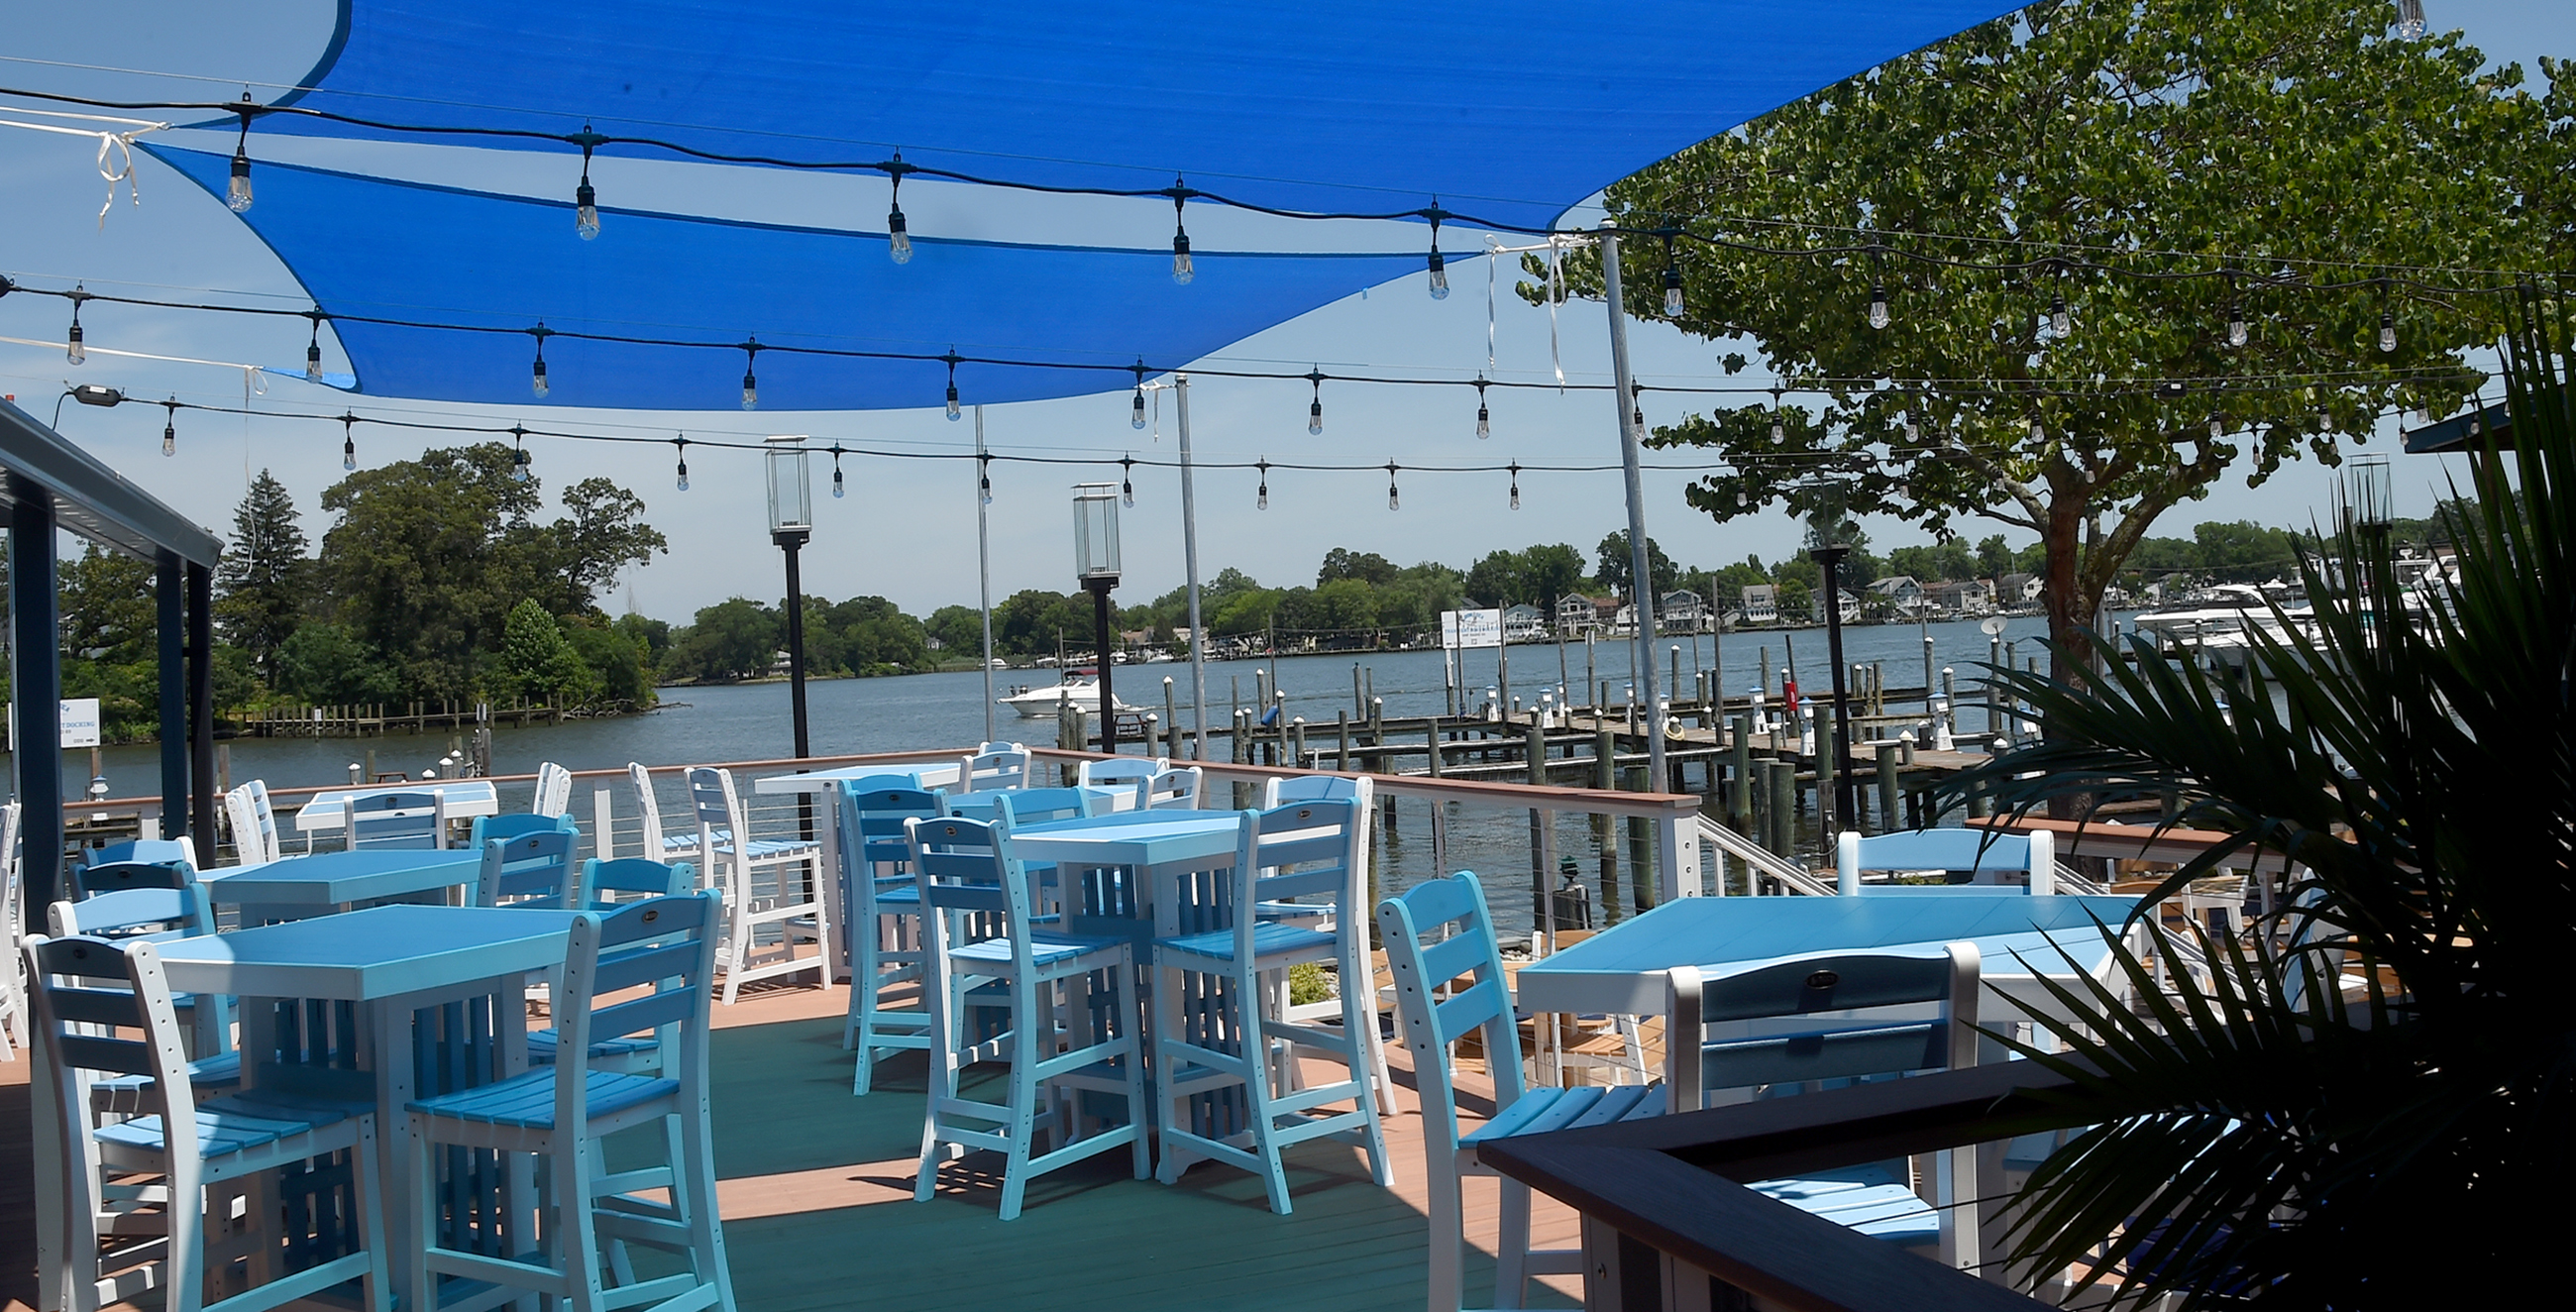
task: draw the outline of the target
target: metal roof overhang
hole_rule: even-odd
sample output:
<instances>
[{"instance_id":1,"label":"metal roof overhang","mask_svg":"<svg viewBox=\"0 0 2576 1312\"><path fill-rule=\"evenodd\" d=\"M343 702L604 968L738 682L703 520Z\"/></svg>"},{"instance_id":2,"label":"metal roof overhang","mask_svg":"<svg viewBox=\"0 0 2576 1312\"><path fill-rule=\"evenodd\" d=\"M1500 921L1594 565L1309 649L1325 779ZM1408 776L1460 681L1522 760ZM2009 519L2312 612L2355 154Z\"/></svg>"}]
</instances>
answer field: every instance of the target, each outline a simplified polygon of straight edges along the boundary
<instances>
[{"instance_id":1,"label":"metal roof overhang","mask_svg":"<svg viewBox=\"0 0 2576 1312\"><path fill-rule=\"evenodd\" d=\"M166 555L212 570L223 546L219 537L184 517L11 402L0 402L0 468L12 477L0 478L0 506L15 506L29 481L50 491L58 525L84 538L150 562Z\"/></svg>"}]
</instances>

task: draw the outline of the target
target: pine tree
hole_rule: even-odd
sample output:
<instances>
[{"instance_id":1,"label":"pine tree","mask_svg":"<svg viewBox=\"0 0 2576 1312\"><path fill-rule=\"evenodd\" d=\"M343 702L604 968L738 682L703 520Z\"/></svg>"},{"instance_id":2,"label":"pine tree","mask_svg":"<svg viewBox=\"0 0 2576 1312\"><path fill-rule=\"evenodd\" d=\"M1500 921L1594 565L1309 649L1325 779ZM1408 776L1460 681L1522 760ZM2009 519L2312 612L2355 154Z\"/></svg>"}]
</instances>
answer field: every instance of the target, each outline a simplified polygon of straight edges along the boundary
<instances>
[{"instance_id":1,"label":"pine tree","mask_svg":"<svg viewBox=\"0 0 2576 1312\"><path fill-rule=\"evenodd\" d=\"M309 584L313 562L305 555L307 544L290 491L263 469L236 511L232 540L217 569L215 615L225 640L249 653L263 680L275 687L279 673L278 652L303 621L313 597Z\"/></svg>"}]
</instances>

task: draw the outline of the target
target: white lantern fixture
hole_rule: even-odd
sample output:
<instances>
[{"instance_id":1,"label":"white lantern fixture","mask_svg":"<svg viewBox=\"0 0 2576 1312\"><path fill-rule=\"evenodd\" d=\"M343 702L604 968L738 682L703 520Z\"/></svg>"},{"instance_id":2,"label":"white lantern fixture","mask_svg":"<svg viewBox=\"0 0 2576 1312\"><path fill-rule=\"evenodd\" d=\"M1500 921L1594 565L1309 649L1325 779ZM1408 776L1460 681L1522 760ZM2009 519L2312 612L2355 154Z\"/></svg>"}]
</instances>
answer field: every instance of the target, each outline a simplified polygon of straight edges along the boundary
<instances>
[{"instance_id":1,"label":"white lantern fixture","mask_svg":"<svg viewBox=\"0 0 2576 1312\"><path fill-rule=\"evenodd\" d=\"M1111 483L1075 484L1073 501L1077 579L1087 587L1103 581L1114 587L1121 574L1119 519L1120 487Z\"/></svg>"}]
</instances>

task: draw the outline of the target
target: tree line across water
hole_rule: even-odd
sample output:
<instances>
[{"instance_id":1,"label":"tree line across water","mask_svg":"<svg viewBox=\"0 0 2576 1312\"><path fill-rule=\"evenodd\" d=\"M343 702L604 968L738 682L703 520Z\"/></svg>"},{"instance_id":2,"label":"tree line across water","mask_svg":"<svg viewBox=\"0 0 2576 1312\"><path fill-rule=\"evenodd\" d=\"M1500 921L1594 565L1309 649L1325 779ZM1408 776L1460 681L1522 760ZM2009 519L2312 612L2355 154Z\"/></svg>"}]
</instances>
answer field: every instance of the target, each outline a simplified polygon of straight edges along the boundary
<instances>
[{"instance_id":1,"label":"tree line across water","mask_svg":"<svg viewBox=\"0 0 2576 1312\"><path fill-rule=\"evenodd\" d=\"M315 543L287 489L263 470L240 505L216 577L213 695L219 716L238 719L271 707L523 699L578 711L609 713L652 706L657 684L734 681L784 673L784 604L738 596L698 610L688 624L606 613L599 603L624 571L667 549L638 496L601 477L563 489L560 515L544 520L540 484L519 478L510 447L484 442L348 475L320 500L334 520ZM1365 647L1428 640L1443 609L1527 603L1550 609L1561 596L1628 597L1631 561L1624 532L1611 533L1588 555L1567 542L1489 552L1463 570L1429 560L1404 567L1379 554L1336 547L1323 557L1312 585L1267 586L1239 569L1224 568L1202 587L1202 614L1213 640L1261 635ZM150 565L93 548L63 563L60 588L65 696L99 698L110 739L148 738L157 723L157 613ZM983 622L976 607L950 604L918 618L879 595L842 599L805 597L806 672L821 677L914 673L979 660ZM2133 574L2251 582L2293 571L2302 534L2244 522L2199 525L2191 538L2147 539L2132 554ZM1095 617L1089 595L1029 589L1000 600L992 614L995 653L1014 662L1091 651ZM1859 534L1843 578L1853 588L1893 572L1928 582L2037 570L2037 545L2011 549L2002 538L1901 547L1877 556ZM1648 539L1656 595L1684 586L1727 606L1750 584L1777 584L1791 614L1821 577L1804 552L1690 571ZM1115 608L1115 624L1129 642L1186 651L1187 591ZM2427 536L2417 521L2398 525L2401 542Z\"/></svg>"}]
</instances>

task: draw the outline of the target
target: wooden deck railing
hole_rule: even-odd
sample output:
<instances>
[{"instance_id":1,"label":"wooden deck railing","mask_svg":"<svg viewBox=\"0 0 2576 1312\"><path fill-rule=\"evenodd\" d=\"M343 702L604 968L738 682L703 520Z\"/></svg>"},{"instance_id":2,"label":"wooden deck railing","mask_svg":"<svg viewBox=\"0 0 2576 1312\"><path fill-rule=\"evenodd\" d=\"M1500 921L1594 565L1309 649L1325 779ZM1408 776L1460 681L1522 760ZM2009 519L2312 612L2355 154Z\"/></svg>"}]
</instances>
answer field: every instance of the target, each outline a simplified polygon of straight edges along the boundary
<instances>
[{"instance_id":1,"label":"wooden deck railing","mask_svg":"<svg viewBox=\"0 0 2576 1312\"><path fill-rule=\"evenodd\" d=\"M2102 1113L2075 1095L2075 1083L2028 1062L2010 1062L1596 1128L1505 1138L1482 1145L1479 1159L1582 1213L1586 1308L1594 1312L1776 1308L1802 1312L2023 1312L2048 1306L2006 1287L1932 1261L1752 1191L1746 1183L2091 1123Z\"/></svg>"}]
</instances>

